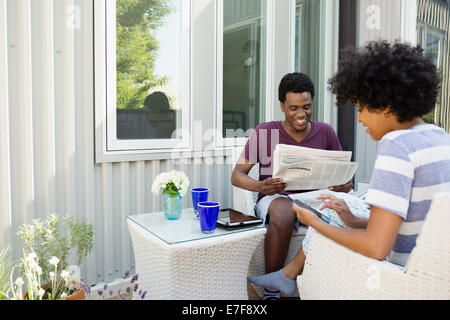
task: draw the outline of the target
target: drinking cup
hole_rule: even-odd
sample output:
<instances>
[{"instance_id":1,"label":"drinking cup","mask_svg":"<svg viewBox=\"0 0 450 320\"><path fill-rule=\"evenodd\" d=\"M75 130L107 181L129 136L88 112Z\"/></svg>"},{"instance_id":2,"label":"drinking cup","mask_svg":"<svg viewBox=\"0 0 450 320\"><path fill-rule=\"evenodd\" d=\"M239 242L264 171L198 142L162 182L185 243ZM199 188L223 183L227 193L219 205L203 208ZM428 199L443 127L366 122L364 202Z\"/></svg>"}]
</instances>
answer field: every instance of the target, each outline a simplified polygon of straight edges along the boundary
<instances>
[{"instance_id":1,"label":"drinking cup","mask_svg":"<svg viewBox=\"0 0 450 320\"><path fill-rule=\"evenodd\" d=\"M193 188L191 191L192 195L192 199L194 211L197 213L198 211L198 203L201 202L206 202L208 199L209 189L205 188Z\"/></svg>"},{"instance_id":2,"label":"drinking cup","mask_svg":"<svg viewBox=\"0 0 450 320\"><path fill-rule=\"evenodd\" d=\"M219 212L220 204L216 202L198 202L198 208L200 223L201 230L205 233L211 233L215 231Z\"/></svg>"}]
</instances>

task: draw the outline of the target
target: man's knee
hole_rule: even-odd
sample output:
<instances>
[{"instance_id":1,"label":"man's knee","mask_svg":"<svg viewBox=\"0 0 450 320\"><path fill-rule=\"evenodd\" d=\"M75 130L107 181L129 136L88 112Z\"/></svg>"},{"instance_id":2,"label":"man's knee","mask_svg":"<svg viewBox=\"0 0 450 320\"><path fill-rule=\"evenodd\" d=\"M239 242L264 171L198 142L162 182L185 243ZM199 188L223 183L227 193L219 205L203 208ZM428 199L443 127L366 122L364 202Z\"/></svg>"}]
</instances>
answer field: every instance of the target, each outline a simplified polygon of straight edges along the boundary
<instances>
[{"instance_id":1,"label":"man's knee","mask_svg":"<svg viewBox=\"0 0 450 320\"><path fill-rule=\"evenodd\" d=\"M285 198L277 198L272 201L268 209L269 223L276 226L285 227L292 227L295 220L295 216L291 207L289 199Z\"/></svg>"}]
</instances>

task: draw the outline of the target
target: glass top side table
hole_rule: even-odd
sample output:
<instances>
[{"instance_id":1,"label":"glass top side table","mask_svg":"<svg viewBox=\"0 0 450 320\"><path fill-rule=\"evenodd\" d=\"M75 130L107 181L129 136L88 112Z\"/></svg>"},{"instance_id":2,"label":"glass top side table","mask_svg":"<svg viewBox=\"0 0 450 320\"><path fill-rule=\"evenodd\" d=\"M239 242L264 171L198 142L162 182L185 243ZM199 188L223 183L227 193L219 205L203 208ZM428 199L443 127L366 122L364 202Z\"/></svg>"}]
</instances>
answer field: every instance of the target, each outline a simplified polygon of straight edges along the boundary
<instances>
[{"instance_id":1,"label":"glass top side table","mask_svg":"<svg viewBox=\"0 0 450 320\"><path fill-rule=\"evenodd\" d=\"M218 226L213 233L203 233L200 228L200 220L195 214L193 208L186 209L183 209L180 219L176 220L167 220L164 216L163 212L157 212L130 216L126 217L168 244L174 244L197 240L216 237L229 234L243 232L263 228L265 227L263 223L253 226L248 226L237 228L232 228L226 229Z\"/></svg>"}]
</instances>

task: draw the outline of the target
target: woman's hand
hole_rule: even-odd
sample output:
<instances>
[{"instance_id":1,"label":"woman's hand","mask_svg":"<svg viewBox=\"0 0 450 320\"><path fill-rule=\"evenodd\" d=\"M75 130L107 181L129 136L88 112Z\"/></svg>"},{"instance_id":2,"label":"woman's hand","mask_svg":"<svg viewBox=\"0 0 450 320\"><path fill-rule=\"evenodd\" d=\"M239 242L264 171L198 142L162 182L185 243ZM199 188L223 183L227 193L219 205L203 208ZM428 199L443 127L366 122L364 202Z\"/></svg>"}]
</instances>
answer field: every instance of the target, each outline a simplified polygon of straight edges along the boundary
<instances>
[{"instance_id":1,"label":"woman's hand","mask_svg":"<svg viewBox=\"0 0 450 320\"><path fill-rule=\"evenodd\" d=\"M260 182L260 192L266 195L272 195L277 194L284 190L287 186L287 184L283 182L284 181L280 178L268 178Z\"/></svg>"},{"instance_id":2,"label":"woman's hand","mask_svg":"<svg viewBox=\"0 0 450 320\"><path fill-rule=\"evenodd\" d=\"M310 226L316 222L321 221L321 220L317 215L310 211L310 210L299 207L297 204L293 203L292 208L296 213L298 219L302 224Z\"/></svg>"},{"instance_id":3,"label":"woman's hand","mask_svg":"<svg viewBox=\"0 0 450 320\"><path fill-rule=\"evenodd\" d=\"M353 228L358 223L360 219L353 215L350 209L345 202L345 201L328 194L322 194L315 199L325 201L319 209L320 210L327 208L334 210L339 216L344 223L346 225Z\"/></svg>"}]
</instances>

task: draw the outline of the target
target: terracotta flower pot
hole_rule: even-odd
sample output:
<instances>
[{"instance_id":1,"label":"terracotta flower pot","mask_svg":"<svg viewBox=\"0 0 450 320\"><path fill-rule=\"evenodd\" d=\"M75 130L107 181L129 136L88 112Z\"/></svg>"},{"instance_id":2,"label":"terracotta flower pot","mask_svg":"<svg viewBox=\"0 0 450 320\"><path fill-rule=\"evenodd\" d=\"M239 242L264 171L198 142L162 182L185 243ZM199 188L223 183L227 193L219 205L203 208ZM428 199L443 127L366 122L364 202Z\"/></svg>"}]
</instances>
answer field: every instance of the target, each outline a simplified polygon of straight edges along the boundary
<instances>
[{"instance_id":1,"label":"terracotta flower pot","mask_svg":"<svg viewBox=\"0 0 450 320\"><path fill-rule=\"evenodd\" d=\"M68 296L67 296L65 300L85 300L85 297L86 293L82 286L82 282L76 281L75 282L75 288L79 290L76 291L72 294ZM47 283L43 285L42 288L43 289L46 291L51 288L51 283ZM27 300L28 298L28 292L26 292L23 296L23 300ZM57 299L60 300L64 300L62 299Z\"/></svg>"}]
</instances>

